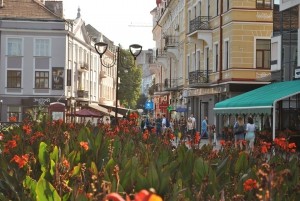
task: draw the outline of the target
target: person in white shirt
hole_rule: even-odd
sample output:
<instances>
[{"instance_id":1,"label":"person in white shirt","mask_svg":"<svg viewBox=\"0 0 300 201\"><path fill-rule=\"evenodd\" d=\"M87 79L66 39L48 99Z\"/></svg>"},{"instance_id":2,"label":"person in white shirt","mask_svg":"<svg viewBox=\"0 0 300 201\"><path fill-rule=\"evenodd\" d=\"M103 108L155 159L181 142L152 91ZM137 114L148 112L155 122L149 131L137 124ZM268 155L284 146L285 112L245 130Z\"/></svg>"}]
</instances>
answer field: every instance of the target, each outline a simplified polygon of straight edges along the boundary
<instances>
[{"instance_id":1,"label":"person in white shirt","mask_svg":"<svg viewBox=\"0 0 300 201\"><path fill-rule=\"evenodd\" d=\"M162 132L163 134L166 128L167 121L166 120L165 114L163 114L162 117Z\"/></svg>"},{"instance_id":2,"label":"person in white shirt","mask_svg":"<svg viewBox=\"0 0 300 201\"><path fill-rule=\"evenodd\" d=\"M250 149L250 151L253 151L254 149L255 136L255 132L256 128L252 117L248 117L248 122L246 126L246 132L245 139L248 143L248 149Z\"/></svg>"}]
</instances>

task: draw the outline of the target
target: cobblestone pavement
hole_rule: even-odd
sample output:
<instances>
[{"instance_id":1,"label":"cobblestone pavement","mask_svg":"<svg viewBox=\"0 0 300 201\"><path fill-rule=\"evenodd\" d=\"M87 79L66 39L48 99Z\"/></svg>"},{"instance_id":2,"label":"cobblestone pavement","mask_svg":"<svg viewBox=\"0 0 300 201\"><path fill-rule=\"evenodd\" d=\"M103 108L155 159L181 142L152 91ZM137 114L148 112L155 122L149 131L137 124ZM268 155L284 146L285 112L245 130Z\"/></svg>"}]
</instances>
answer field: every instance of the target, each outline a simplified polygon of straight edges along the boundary
<instances>
[{"instance_id":1,"label":"cobblestone pavement","mask_svg":"<svg viewBox=\"0 0 300 201\"><path fill-rule=\"evenodd\" d=\"M203 145L208 144L209 144L209 140L207 139L201 139L200 142L199 147L201 148ZM214 149L220 149L221 146L218 139L215 145L214 144ZM175 140L173 140L171 141L173 145L173 146L177 147L179 142ZM186 142L185 142L187 147L190 148L190 145Z\"/></svg>"}]
</instances>

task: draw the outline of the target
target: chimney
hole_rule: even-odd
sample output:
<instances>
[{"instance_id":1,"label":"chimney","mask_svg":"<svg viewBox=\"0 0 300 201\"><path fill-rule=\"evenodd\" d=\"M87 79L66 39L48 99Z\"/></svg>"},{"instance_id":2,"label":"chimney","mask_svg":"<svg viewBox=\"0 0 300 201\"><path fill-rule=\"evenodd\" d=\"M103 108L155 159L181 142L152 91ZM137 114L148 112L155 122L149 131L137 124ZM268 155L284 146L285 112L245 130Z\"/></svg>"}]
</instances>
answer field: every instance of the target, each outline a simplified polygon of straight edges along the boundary
<instances>
[{"instance_id":1,"label":"chimney","mask_svg":"<svg viewBox=\"0 0 300 201\"><path fill-rule=\"evenodd\" d=\"M48 9L57 15L61 17L63 17L63 2L61 1L46 1L44 2L47 9Z\"/></svg>"}]
</instances>

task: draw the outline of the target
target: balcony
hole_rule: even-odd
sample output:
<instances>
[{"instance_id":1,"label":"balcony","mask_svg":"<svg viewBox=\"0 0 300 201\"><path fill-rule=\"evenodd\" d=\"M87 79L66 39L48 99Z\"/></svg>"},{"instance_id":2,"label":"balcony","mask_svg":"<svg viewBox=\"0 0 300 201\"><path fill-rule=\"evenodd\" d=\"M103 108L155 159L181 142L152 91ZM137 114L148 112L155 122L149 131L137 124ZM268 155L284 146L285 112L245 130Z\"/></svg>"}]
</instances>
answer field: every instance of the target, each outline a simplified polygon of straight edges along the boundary
<instances>
[{"instance_id":1,"label":"balcony","mask_svg":"<svg viewBox=\"0 0 300 201\"><path fill-rule=\"evenodd\" d=\"M189 33L192 33L199 30L211 30L211 28L209 24L210 18L212 17L208 16L199 16L189 22Z\"/></svg>"},{"instance_id":2,"label":"balcony","mask_svg":"<svg viewBox=\"0 0 300 201\"><path fill-rule=\"evenodd\" d=\"M199 70L195 71L189 72L189 83L190 85L197 84L204 84L209 82L209 77L208 75L209 71L203 70Z\"/></svg>"},{"instance_id":3,"label":"balcony","mask_svg":"<svg viewBox=\"0 0 300 201\"><path fill-rule=\"evenodd\" d=\"M166 58L167 57L166 50L164 49L156 49L156 58Z\"/></svg>"},{"instance_id":4,"label":"balcony","mask_svg":"<svg viewBox=\"0 0 300 201\"><path fill-rule=\"evenodd\" d=\"M183 86L183 78L172 79L166 78L164 82L164 89L168 91L178 90L179 87Z\"/></svg>"},{"instance_id":5,"label":"balcony","mask_svg":"<svg viewBox=\"0 0 300 201\"><path fill-rule=\"evenodd\" d=\"M84 72L89 70L89 66L88 63L84 62L83 62L79 64L79 66L78 70Z\"/></svg>"},{"instance_id":6,"label":"balcony","mask_svg":"<svg viewBox=\"0 0 300 201\"><path fill-rule=\"evenodd\" d=\"M100 70L100 78L107 78L107 72L102 70L101 72Z\"/></svg>"},{"instance_id":7,"label":"balcony","mask_svg":"<svg viewBox=\"0 0 300 201\"><path fill-rule=\"evenodd\" d=\"M89 98L88 93L89 95L88 91L82 90L77 90L77 97L80 98Z\"/></svg>"},{"instance_id":8,"label":"balcony","mask_svg":"<svg viewBox=\"0 0 300 201\"><path fill-rule=\"evenodd\" d=\"M178 37L176 36L165 36L164 41L165 39L165 47L168 48L174 48L178 46Z\"/></svg>"}]
</instances>

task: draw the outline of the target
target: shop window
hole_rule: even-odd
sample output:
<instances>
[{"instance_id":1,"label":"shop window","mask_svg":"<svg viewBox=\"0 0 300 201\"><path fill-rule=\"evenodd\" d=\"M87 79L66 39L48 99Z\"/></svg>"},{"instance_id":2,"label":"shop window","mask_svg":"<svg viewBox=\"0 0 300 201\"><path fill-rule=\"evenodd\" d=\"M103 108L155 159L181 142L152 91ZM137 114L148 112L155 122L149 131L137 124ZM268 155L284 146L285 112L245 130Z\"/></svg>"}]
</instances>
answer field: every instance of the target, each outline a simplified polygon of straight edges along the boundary
<instances>
[{"instance_id":1,"label":"shop window","mask_svg":"<svg viewBox=\"0 0 300 201\"><path fill-rule=\"evenodd\" d=\"M21 116L21 107L19 106L8 106L7 115L8 119L7 120L8 122L11 117L15 117L17 122L21 122L22 121Z\"/></svg>"}]
</instances>

